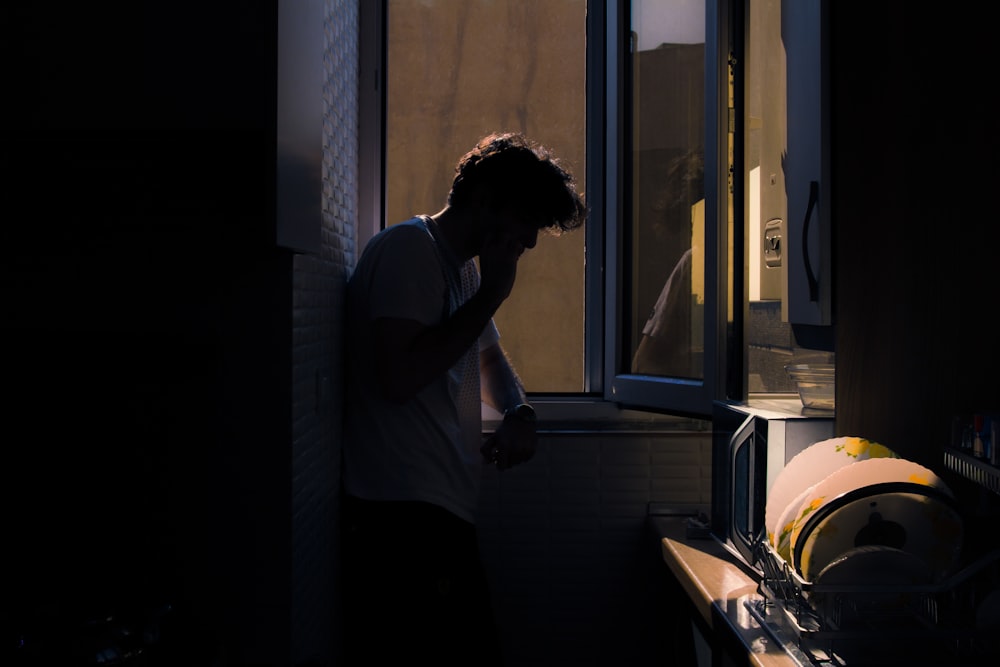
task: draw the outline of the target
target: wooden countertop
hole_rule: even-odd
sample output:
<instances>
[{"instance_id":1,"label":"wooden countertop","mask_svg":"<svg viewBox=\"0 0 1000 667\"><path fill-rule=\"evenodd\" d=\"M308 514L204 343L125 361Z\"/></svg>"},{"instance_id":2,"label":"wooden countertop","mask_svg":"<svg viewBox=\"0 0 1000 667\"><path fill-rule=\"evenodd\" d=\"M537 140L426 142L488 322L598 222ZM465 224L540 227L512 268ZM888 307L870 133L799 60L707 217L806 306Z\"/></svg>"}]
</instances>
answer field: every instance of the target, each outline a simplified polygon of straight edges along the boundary
<instances>
[{"instance_id":1,"label":"wooden countertop","mask_svg":"<svg viewBox=\"0 0 1000 667\"><path fill-rule=\"evenodd\" d=\"M713 632L721 632L728 629L715 627L721 618L746 649L749 664L758 667L797 667L798 663L785 652L783 648L764 631L743 604L746 596L757 596L757 580L743 564L714 538L690 539L686 537L686 517L650 517L660 534L664 560Z\"/></svg>"}]
</instances>

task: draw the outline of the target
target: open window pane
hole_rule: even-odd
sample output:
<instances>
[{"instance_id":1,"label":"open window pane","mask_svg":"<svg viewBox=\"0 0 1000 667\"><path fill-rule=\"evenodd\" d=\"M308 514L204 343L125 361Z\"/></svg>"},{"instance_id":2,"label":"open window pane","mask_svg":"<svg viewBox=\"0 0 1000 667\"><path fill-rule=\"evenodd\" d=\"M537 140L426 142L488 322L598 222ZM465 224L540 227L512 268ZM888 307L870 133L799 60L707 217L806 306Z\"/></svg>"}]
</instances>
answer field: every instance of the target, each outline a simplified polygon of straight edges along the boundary
<instances>
[{"instance_id":1,"label":"open window pane","mask_svg":"<svg viewBox=\"0 0 1000 667\"><path fill-rule=\"evenodd\" d=\"M705 147L705 10L703 2L663 2L659 0L637 0L631 4L631 49L629 161L631 188L627 195L626 248L628 260L627 342L630 373L696 379L704 378L704 326L705 288L704 273L705 233L704 157Z\"/></svg>"},{"instance_id":2,"label":"open window pane","mask_svg":"<svg viewBox=\"0 0 1000 667\"><path fill-rule=\"evenodd\" d=\"M713 401L720 397L726 385L728 332L733 331L732 263L733 213L730 176L733 162L732 111L732 78L730 74L730 17L725 0L632 0L624 13L609 13L608 39L619 41L622 112L620 148L612 141L608 152L617 150L623 176L618 191L609 186L610 209L621 211L615 256L621 267L617 270L618 319L607 348L607 371L612 380L604 395L618 404L709 418Z\"/></svg>"}]
</instances>

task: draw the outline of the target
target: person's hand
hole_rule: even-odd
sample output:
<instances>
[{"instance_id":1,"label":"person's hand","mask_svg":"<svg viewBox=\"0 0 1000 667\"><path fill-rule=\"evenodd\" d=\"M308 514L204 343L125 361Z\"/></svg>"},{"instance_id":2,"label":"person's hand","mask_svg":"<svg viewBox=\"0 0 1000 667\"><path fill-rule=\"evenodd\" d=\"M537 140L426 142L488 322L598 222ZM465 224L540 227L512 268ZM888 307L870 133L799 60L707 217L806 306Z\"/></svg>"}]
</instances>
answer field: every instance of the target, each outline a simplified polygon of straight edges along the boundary
<instances>
[{"instance_id":1,"label":"person's hand","mask_svg":"<svg viewBox=\"0 0 1000 667\"><path fill-rule=\"evenodd\" d=\"M494 434L488 437L481 449L484 459L488 463L495 464L498 470L505 470L529 460L534 456L537 446L536 423L527 421L509 414L498 426Z\"/></svg>"},{"instance_id":2,"label":"person's hand","mask_svg":"<svg viewBox=\"0 0 1000 667\"><path fill-rule=\"evenodd\" d=\"M496 230L487 236L479 255L479 266L481 281L480 289L487 290L501 301L506 299L513 288L516 276L517 262L524 250L524 245L510 233L500 230Z\"/></svg>"}]
</instances>

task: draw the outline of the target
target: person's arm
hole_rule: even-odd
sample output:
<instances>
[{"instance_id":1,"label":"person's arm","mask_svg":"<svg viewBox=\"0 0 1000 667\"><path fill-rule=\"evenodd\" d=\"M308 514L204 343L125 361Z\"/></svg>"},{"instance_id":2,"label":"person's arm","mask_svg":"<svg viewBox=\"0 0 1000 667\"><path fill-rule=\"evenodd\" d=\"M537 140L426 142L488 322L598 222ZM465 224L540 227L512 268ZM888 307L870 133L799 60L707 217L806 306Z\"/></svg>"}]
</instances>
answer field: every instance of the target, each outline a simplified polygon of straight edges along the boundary
<instances>
[{"instance_id":1,"label":"person's arm","mask_svg":"<svg viewBox=\"0 0 1000 667\"><path fill-rule=\"evenodd\" d=\"M447 372L476 341L502 300L481 290L440 324L428 326L414 320L383 317L373 323L376 374L381 393L388 400L401 403L410 399L437 377Z\"/></svg>"},{"instance_id":2,"label":"person's arm","mask_svg":"<svg viewBox=\"0 0 1000 667\"><path fill-rule=\"evenodd\" d=\"M506 232L489 236L479 254L481 279L477 292L448 318L436 325L426 325L414 320L385 317L373 321L373 332L376 357L375 364L378 384L384 397L394 402L406 402L436 378L448 371L477 340L497 309L509 295L515 280L517 262L524 247Z\"/></svg>"},{"instance_id":3,"label":"person's arm","mask_svg":"<svg viewBox=\"0 0 1000 667\"><path fill-rule=\"evenodd\" d=\"M527 403L526 395L521 381L514 370L499 342L480 351L480 380L482 401L502 414L514 409L518 404Z\"/></svg>"},{"instance_id":4,"label":"person's arm","mask_svg":"<svg viewBox=\"0 0 1000 667\"><path fill-rule=\"evenodd\" d=\"M504 415L494 434L485 442L482 449L485 459L503 470L533 458L537 445L536 420L535 414L528 401L521 381L514 370L500 344L496 343L480 351L480 382L483 401Z\"/></svg>"}]
</instances>

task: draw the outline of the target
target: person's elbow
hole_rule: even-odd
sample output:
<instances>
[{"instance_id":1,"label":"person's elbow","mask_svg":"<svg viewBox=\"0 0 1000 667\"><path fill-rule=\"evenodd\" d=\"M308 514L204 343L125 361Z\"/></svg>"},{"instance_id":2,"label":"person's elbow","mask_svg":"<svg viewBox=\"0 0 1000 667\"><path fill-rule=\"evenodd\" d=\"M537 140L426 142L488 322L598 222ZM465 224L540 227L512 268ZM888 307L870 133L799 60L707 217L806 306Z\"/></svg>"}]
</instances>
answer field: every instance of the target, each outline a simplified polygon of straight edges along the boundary
<instances>
[{"instance_id":1,"label":"person's elbow","mask_svg":"<svg viewBox=\"0 0 1000 667\"><path fill-rule=\"evenodd\" d=\"M482 349L479 358L481 375L486 376L496 371L496 369L501 368L508 363L505 353L499 343L495 343Z\"/></svg>"}]
</instances>

